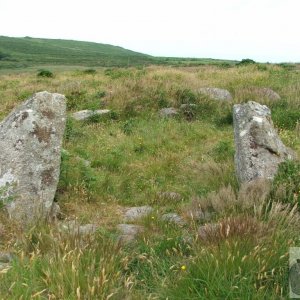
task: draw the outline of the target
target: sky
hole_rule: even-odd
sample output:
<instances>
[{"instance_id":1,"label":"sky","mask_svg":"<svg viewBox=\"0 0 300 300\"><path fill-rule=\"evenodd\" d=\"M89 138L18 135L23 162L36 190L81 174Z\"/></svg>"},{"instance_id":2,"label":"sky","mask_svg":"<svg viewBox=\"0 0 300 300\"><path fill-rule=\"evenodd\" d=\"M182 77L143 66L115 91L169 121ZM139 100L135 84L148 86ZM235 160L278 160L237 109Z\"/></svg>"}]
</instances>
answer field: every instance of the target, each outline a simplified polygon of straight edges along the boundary
<instances>
[{"instance_id":1,"label":"sky","mask_svg":"<svg viewBox=\"0 0 300 300\"><path fill-rule=\"evenodd\" d=\"M132 50L156 56L213 58L241 60L247 57L259 62L300 62L300 20L299 16L300 8L300 0L183 0L83 0L0 0L0 35L16 37L28 36L33 37L53 38L89 41L116 45Z\"/></svg>"}]
</instances>

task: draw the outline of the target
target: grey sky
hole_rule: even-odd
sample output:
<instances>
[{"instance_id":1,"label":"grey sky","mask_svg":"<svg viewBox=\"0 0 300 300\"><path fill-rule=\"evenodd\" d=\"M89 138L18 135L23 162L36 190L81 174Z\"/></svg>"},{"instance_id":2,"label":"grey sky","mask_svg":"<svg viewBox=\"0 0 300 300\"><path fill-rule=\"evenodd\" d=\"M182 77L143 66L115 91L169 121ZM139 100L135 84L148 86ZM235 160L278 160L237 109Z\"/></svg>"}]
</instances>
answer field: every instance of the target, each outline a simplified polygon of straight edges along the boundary
<instances>
[{"instance_id":1,"label":"grey sky","mask_svg":"<svg viewBox=\"0 0 300 300\"><path fill-rule=\"evenodd\" d=\"M83 1L69 0L0 0L0 35L71 39L97 42L118 45L133 50L153 55L162 56L204 57L234 59L251 58L258 61L281 62L295 61L300 62L300 41L299 37L300 25L299 13L300 9L300 0L211 0L207 1L197 0L174 1L168 0L153 0L149 1L141 0L87 0Z\"/></svg>"}]
</instances>

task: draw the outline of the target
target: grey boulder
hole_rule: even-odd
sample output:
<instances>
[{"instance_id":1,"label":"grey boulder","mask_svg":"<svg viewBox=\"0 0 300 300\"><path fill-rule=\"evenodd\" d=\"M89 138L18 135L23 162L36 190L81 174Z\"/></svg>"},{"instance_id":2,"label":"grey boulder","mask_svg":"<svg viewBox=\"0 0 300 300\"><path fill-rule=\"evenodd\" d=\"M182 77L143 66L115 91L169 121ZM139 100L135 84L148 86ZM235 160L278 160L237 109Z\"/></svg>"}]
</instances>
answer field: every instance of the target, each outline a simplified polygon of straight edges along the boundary
<instances>
[{"instance_id":1,"label":"grey boulder","mask_svg":"<svg viewBox=\"0 0 300 300\"><path fill-rule=\"evenodd\" d=\"M229 91L224 89L209 87L205 87L207 88L202 88L198 89L198 93L203 94L213 99L213 100L230 101L232 100L232 97Z\"/></svg>"},{"instance_id":2,"label":"grey boulder","mask_svg":"<svg viewBox=\"0 0 300 300\"><path fill-rule=\"evenodd\" d=\"M177 225L182 226L186 224L182 217L175 213L168 213L163 215L162 216L162 220L167 222L169 223L173 223Z\"/></svg>"},{"instance_id":3,"label":"grey boulder","mask_svg":"<svg viewBox=\"0 0 300 300\"><path fill-rule=\"evenodd\" d=\"M79 121L81 121L89 119L90 117L103 115L108 113L111 111L107 109L102 109L104 110L84 110L76 112L72 114L73 118Z\"/></svg>"},{"instance_id":4,"label":"grey boulder","mask_svg":"<svg viewBox=\"0 0 300 300\"><path fill-rule=\"evenodd\" d=\"M257 88L256 90L256 94L261 97L264 98L266 98L270 100L279 100L281 99L280 95L271 89L269 88Z\"/></svg>"},{"instance_id":5,"label":"grey boulder","mask_svg":"<svg viewBox=\"0 0 300 300\"><path fill-rule=\"evenodd\" d=\"M64 95L41 92L35 94L29 99L12 111L0 124L0 199L6 207L10 217L23 223L29 223L36 220L45 218L51 211L59 177L61 156L61 148L65 125L66 117L66 103Z\"/></svg>"},{"instance_id":6,"label":"grey boulder","mask_svg":"<svg viewBox=\"0 0 300 300\"><path fill-rule=\"evenodd\" d=\"M117 227L121 234L118 239L120 240L118 241L125 244L135 240L138 234L144 231L144 229L142 226L129 224L119 224Z\"/></svg>"},{"instance_id":7,"label":"grey boulder","mask_svg":"<svg viewBox=\"0 0 300 300\"><path fill-rule=\"evenodd\" d=\"M233 107L234 132L235 146L236 151L235 156L235 164L237 176L240 182L248 182L255 179L272 179L276 173L279 164L288 159L292 159L294 155L293 155L292 151L283 144L274 128L271 116L271 111L267 106L251 101L245 104L238 104Z\"/></svg>"},{"instance_id":8,"label":"grey boulder","mask_svg":"<svg viewBox=\"0 0 300 300\"><path fill-rule=\"evenodd\" d=\"M170 108L162 108L159 113L160 116L164 118L176 117L174 116L178 115L178 111L174 108L172 107L168 107Z\"/></svg>"},{"instance_id":9,"label":"grey boulder","mask_svg":"<svg viewBox=\"0 0 300 300\"><path fill-rule=\"evenodd\" d=\"M144 217L148 216L153 210L153 208L149 206L142 206L140 207L132 207L127 209L124 215L125 219L125 221L133 221L141 218Z\"/></svg>"}]
</instances>

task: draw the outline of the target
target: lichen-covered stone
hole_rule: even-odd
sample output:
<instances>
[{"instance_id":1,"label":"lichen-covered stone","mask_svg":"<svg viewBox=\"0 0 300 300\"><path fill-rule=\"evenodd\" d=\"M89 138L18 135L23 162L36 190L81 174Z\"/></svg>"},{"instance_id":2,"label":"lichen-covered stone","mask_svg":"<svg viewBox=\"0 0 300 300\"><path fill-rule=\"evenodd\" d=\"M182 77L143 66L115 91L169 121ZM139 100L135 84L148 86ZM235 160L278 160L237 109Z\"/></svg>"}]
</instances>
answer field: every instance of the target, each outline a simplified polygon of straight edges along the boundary
<instances>
[{"instance_id":1,"label":"lichen-covered stone","mask_svg":"<svg viewBox=\"0 0 300 300\"><path fill-rule=\"evenodd\" d=\"M235 146L236 150L235 157L235 163L237 176L240 182L248 182L255 179L272 179L276 173L279 164L287 159L293 159L293 152L283 144L273 126L273 123L271 119L271 113L268 107L252 101L245 104L240 104L234 105L233 112L234 128Z\"/></svg>"},{"instance_id":2,"label":"lichen-covered stone","mask_svg":"<svg viewBox=\"0 0 300 300\"><path fill-rule=\"evenodd\" d=\"M169 213L162 215L162 220L167 222L176 224L181 226L186 224L186 223L182 217L175 213Z\"/></svg>"},{"instance_id":3,"label":"lichen-covered stone","mask_svg":"<svg viewBox=\"0 0 300 300\"><path fill-rule=\"evenodd\" d=\"M117 225L117 227L118 231L119 230L121 234L118 238L119 242L123 244L125 244L134 241L139 233L143 232L144 230L143 226L138 225L126 224L121 224Z\"/></svg>"},{"instance_id":4,"label":"lichen-covered stone","mask_svg":"<svg viewBox=\"0 0 300 300\"><path fill-rule=\"evenodd\" d=\"M144 217L148 216L153 210L153 208L149 206L143 206L139 207L132 207L127 209L124 215L125 221L133 221L141 218Z\"/></svg>"},{"instance_id":5,"label":"lichen-covered stone","mask_svg":"<svg viewBox=\"0 0 300 300\"><path fill-rule=\"evenodd\" d=\"M98 116L110 113L110 110L106 109L102 109L104 110L94 110L96 111L90 110L84 110L76 112L72 114L73 118L79 121L83 121L88 119L94 116Z\"/></svg>"},{"instance_id":6,"label":"lichen-covered stone","mask_svg":"<svg viewBox=\"0 0 300 300\"><path fill-rule=\"evenodd\" d=\"M159 113L160 116L164 118L169 118L174 117L178 115L178 113L177 109L173 108L174 107L171 107L167 108L162 108Z\"/></svg>"},{"instance_id":7,"label":"lichen-covered stone","mask_svg":"<svg viewBox=\"0 0 300 300\"><path fill-rule=\"evenodd\" d=\"M59 177L60 169L61 146L65 126L66 116L66 103L64 95L41 92L35 94L29 99L12 111L0 124L0 199L4 204L11 218L27 223L46 217L51 211Z\"/></svg>"},{"instance_id":8,"label":"lichen-covered stone","mask_svg":"<svg viewBox=\"0 0 300 300\"><path fill-rule=\"evenodd\" d=\"M198 91L198 93L203 94L215 100L226 101L231 101L232 99L232 97L229 91L224 89L209 87L205 87L207 88L200 88Z\"/></svg>"}]
</instances>

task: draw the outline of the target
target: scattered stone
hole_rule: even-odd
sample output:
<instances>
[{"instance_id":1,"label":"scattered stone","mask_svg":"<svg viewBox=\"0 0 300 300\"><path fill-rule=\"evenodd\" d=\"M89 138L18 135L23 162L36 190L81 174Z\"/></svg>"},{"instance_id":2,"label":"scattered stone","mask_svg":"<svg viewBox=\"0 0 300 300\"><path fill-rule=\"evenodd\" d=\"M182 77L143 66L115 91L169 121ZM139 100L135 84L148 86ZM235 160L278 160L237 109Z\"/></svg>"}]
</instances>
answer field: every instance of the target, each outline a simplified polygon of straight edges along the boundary
<instances>
[{"instance_id":1,"label":"scattered stone","mask_svg":"<svg viewBox=\"0 0 300 300\"><path fill-rule=\"evenodd\" d=\"M206 95L215 100L227 101L231 101L232 99L232 97L229 91L224 89L216 88L212 88L209 87L205 88L200 88L198 91L198 93Z\"/></svg>"},{"instance_id":2,"label":"scattered stone","mask_svg":"<svg viewBox=\"0 0 300 300\"><path fill-rule=\"evenodd\" d=\"M207 221L211 220L212 216L212 213L208 212L205 212L199 209L192 211L189 212L189 217L196 221L200 221L199 222L203 221Z\"/></svg>"},{"instance_id":3,"label":"scattered stone","mask_svg":"<svg viewBox=\"0 0 300 300\"><path fill-rule=\"evenodd\" d=\"M66 117L66 101L64 95L48 93L47 91L35 94L29 99L11 112L0 124L0 159L1 163L0 174L0 187L1 193L0 198L3 202L11 218L26 224L41 219L45 219L49 213L51 209L58 182L60 170L61 146L64 132Z\"/></svg>"},{"instance_id":4,"label":"scattered stone","mask_svg":"<svg viewBox=\"0 0 300 300\"><path fill-rule=\"evenodd\" d=\"M279 100L281 99L280 95L271 89L269 88L256 88L255 93L256 91L256 94L262 98L268 98L270 100Z\"/></svg>"},{"instance_id":5,"label":"scattered stone","mask_svg":"<svg viewBox=\"0 0 300 300\"><path fill-rule=\"evenodd\" d=\"M1 237L4 236L5 232L5 228L3 224L1 222L0 225L0 244L1 242Z\"/></svg>"},{"instance_id":6,"label":"scattered stone","mask_svg":"<svg viewBox=\"0 0 300 300\"><path fill-rule=\"evenodd\" d=\"M0 263L10 263L13 259L13 257L12 253L8 252L0 252Z\"/></svg>"},{"instance_id":7,"label":"scattered stone","mask_svg":"<svg viewBox=\"0 0 300 300\"><path fill-rule=\"evenodd\" d=\"M159 113L161 117L168 118L173 117L177 115L178 115L178 111L174 108L172 107L168 107L170 108L165 108L161 109Z\"/></svg>"},{"instance_id":8,"label":"scattered stone","mask_svg":"<svg viewBox=\"0 0 300 300\"><path fill-rule=\"evenodd\" d=\"M165 221L166 221L170 223L174 223L181 226L186 224L182 217L181 218L178 214L174 213L167 213L162 216L162 220Z\"/></svg>"},{"instance_id":9,"label":"scattered stone","mask_svg":"<svg viewBox=\"0 0 300 300\"><path fill-rule=\"evenodd\" d=\"M90 167L91 166L91 162L82 158L78 157L78 158L82 163L85 167Z\"/></svg>"},{"instance_id":10,"label":"scattered stone","mask_svg":"<svg viewBox=\"0 0 300 300\"><path fill-rule=\"evenodd\" d=\"M140 207L132 207L126 210L125 214L124 215L126 221L133 221L141 218L144 217L148 216L153 210L153 208L149 206L142 206Z\"/></svg>"},{"instance_id":11,"label":"scattered stone","mask_svg":"<svg viewBox=\"0 0 300 300\"><path fill-rule=\"evenodd\" d=\"M234 128L235 146L236 150L235 157L235 164L237 176L240 182L247 182L256 179L272 179L276 173L278 165L279 164L287 159L293 159L293 152L283 144L273 126L270 109L267 106L251 101L245 104L240 104L234 105L233 112Z\"/></svg>"},{"instance_id":12,"label":"scattered stone","mask_svg":"<svg viewBox=\"0 0 300 300\"><path fill-rule=\"evenodd\" d=\"M206 241L212 239L220 234L220 230L221 228L220 224L216 223L210 223L203 225L198 228L198 236L201 240Z\"/></svg>"},{"instance_id":13,"label":"scattered stone","mask_svg":"<svg viewBox=\"0 0 300 300\"><path fill-rule=\"evenodd\" d=\"M2 273L6 273L8 270L9 269L11 268L11 264L9 263L1 263L0 261L0 272Z\"/></svg>"},{"instance_id":14,"label":"scattered stone","mask_svg":"<svg viewBox=\"0 0 300 300\"><path fill-rule=\"evenodd\" d=\"M172 201L177 202L181 201L183 198L179 193L175 192L170 192L166 191L168 192L162 192L158 194L159 198L163 200L168 200Z\"/></svg>"},{"instance_id":15,"label":"scattered stone","mask_svg":"<svg viewBox=\"0 0 300 300\"><path fill-rule=\"evenodd\" d=\"M72 114L73 118L79 121L87 120L89 118L93 116L96 116L106 114L110 112L110 110L106 109L102 110L94 110L96 111L90 110L84 110L76 112Z\"/></svg>"},{"instance_id":16,"label":"scattered stone","mask_svg":"<svg viewBox=\"0 0 300 300\"><path fill-rule=\"evenodd\" d=\"M74 235L85 236L93 234L99 229L99 226L95 224L91 224L79 225L76 221L72 220L74 221L69 221L62 224L61 225L62 230L66 231L72 235Z\"/></svg>"},{"instance_id":17,"label":"scattered stone","mask_svg":"<svg viewBox=\"0 0 300 300\"><path fill-rule=\"evenodd\" d=\"M119 237L119 241L122 243L127 243L132 241L135 240L136 236L140 233L144 231L144 229L142 226L129 224L119 224L117 227L117 228L121 233L121 235Z\"/></svg>"},{"instance_id":18,"label":"scattered stone","mask_svg":"<svg viewBox=\"0 0 300 300\"><path fill-rule=\"evenodd\" d=\"M184 110L187 109L194 109L198 107L198 105L196 104L189 103L187 104L181 104L180 109Z\"/></svg>"}]
</instances>

